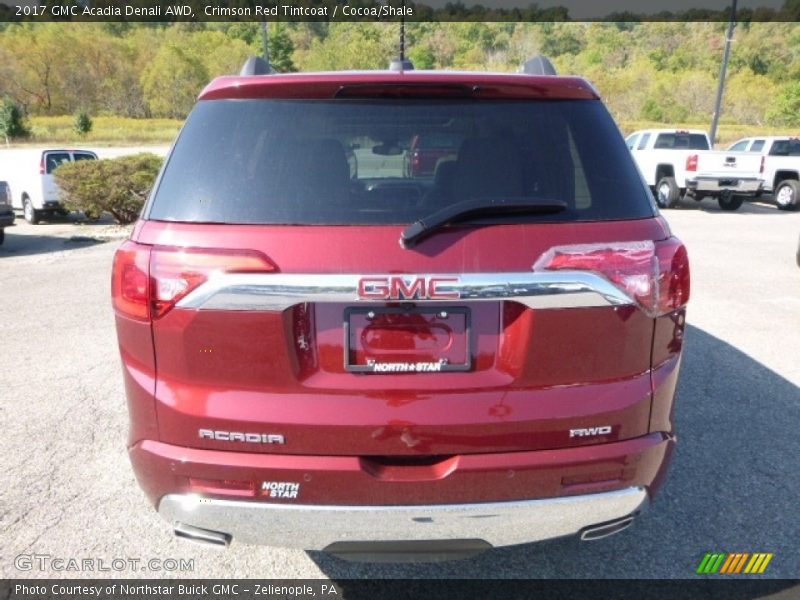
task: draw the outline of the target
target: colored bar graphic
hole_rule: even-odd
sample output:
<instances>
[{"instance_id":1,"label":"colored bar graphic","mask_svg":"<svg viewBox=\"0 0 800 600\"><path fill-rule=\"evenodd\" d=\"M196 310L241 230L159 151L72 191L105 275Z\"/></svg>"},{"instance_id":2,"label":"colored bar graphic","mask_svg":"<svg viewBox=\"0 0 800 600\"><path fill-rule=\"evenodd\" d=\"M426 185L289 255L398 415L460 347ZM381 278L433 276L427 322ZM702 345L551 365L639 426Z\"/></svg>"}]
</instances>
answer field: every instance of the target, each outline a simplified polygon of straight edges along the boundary
<instances>
[{"instance_id":1,"label":"colored bar graphic","mask_svg":"<svg viewBox=\"0 0 800 600\"><path fill-rule=\"evenodd\" d=\"M740 555L738 554L729 554L722 567L719 573L729 573L732 566L737 563Z\"/></svg>"},{"instance_id":2,"label":"colored bar graphic","mask_svg":"<svg viewBox=\"0 0 800 600\"><path fill-rule=\"evenodd\" d=\"M696 570L696 574L737 574L742 573L742 568L744 574L762 574L773 557L773 553L706 553L698 566Z\"/></svg>"},{"instance_id":3,"label":"colored bar graphic","mask_svg":"<svg viewBox=\"0 0 800 600\"><path fill-rule=\"evenodd\" d=\"M741 569L745 561L749 555L748 553L736 553L728 555L728 559L725 563L720 571L721 574L732 574L737 572L737 569Z\"/></svg>"},{"instance_id":4,"label":"colored bar graphic","mask_svg":"<svg viewBox=\"0 0 800 600\"><path fill-rule=\"evenodd\" d=\"M773 553L768 553L765 558L763 562L759 571L759 574L763 573L771 560L773 556Z\"/></svg>"},{"instance_id":5,"label":"colored bar graphic","mask_svg":"<svg viewBox=\"0 0 800 600\"><path fill-rule=\"evenodd\" d=\"M744 553L741 560L738 563L734 572L738 574L742 569L749 555L748 553Z\"/></svg>"},{"instance_id":6,"label":"colored bar graphic","mask_svg":"<svg viewBox=\"0 0 800 600\"><path fill-rule=\"evenodd\" d=\"M696 571L696 573L701 574L705 573L706 571L707 564L709 563L711 555L710 553L706 553Z\"/></svg>"},{"instance_id":7,"label":"colored bar graphic","mask_svg":"<svg viewBox=\"0 0 800 600\"><path fill-rule=\"evenodd\" d=\"M732 553L727 555L727 559L720 570L720 574L730 573L732 569L739 561L742 555L738 553Z\"/></svg>"},{"instance_id":8,"label":"colored bar graphic","mask_svg":"<svg viewBox=\"0 0 800 600\"><path fill-rule=\"evenodd\" d=\"M711 573L715 573L718 571L726 557L726 553L721 553L712 568Z\"/></svg>"}]
</instances>

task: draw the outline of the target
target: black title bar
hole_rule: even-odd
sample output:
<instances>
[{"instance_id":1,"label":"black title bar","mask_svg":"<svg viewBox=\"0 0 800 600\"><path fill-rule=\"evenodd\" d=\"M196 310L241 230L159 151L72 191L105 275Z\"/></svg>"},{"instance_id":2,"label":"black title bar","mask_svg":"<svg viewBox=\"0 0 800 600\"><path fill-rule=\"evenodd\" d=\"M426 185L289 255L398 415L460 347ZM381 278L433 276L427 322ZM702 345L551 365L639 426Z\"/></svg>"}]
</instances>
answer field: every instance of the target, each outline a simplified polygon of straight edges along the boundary
<instances>
[{"instance_id":1,"label":"black title bar","mask_svg":"<svg viewBox=\"0 0 800 600\"><path fill-rule=\"evenodd\" d=\"M395 579L275 580L240 579L232 580L193 579L189 580L82 579L0 580L0 599L17 600L304 600L368 600L483 599L489 600L545 598L555 600L581 598L671 600L715 599L740 600L768 597L772 600L786 600L799 597L800 580L739 579L700 577L695 579L662 581L634 580L402 580Z\"/></svg>"},{"instance_id":2,"label":"black title bar","mask_svg":"<svg viewBox=\"0 0 800 600\"><path fill-rule=\"evenodd\" d=\"M426 0L422 2L395 0L30 0L0 0L0 21L14 22L29 21L97 21L130 22L153 21L157 22L240 21L313 21L336 22L379 21L516 21L536 22L599 21L629 22L642 21L729 21L733 0L538 0L496 0L470 1ZM792 0L737 0L737 20L743 22L800 21L800 3Z\"/></svg>"}]
</instances>

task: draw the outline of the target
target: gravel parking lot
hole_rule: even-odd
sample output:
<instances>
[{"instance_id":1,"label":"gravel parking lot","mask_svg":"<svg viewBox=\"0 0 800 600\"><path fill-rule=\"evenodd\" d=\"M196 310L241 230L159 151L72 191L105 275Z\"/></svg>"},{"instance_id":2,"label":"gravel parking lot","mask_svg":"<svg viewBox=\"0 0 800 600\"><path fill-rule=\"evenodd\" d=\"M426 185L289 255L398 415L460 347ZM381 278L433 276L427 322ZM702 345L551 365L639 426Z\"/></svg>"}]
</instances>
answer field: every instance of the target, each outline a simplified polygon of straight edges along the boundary
<instances>
[{"instance_id":1,"label":"gravel parking lot","mask_svg":"<svg viewBox=\"0 0 800 600\"><path fill-rule=\"evenodd\" d=\"M97 240L119 234L106 223L83 225L66 222L30 226L20 220L7 232L5 245L0 246L0 305L3 309L0 351L3 384L0 390L0 452L4 467L0 472L0 570L1 577L158 576L293 578L398 577L555 577L578 578L620 577L689 578L706 551L774 552L766 577L800 577L800 542L797 537L797 500L800 496L798 423L800 416L800 270L795 261L800 225L800 213L782 213L769 203L747 204L736 213L721 213L714 202L707 200L666 212L668 220L689 248L694 277L682 377L678 394L678 449L665 490L646 516L626 532L599 542L583 543L570 539L493 551L469 560L448 563L392 566L348 563L320 554L234 544L225 552L178 542L141 493L133 477L125 449L127 418L109 294L111 258L118 242ZM140 559L136 570L79 573L37 568L22 571L17 556L35 554L57 558ZM193 560L192 569L173 571L149 560Z\"/></svg>"}]
</instances>

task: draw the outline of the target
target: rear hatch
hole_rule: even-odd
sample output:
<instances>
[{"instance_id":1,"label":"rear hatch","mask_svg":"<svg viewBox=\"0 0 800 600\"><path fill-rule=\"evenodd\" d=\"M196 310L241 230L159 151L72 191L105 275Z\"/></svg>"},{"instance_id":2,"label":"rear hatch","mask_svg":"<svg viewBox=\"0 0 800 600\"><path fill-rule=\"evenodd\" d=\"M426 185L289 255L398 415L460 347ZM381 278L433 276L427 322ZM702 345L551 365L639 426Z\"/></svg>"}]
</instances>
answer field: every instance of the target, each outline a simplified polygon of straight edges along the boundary
<instances>
[{"instance_id":1,"label":"rear hatch","mask_svg":"<svg viewBox=\"0 0 800 600\"><path fill-rule=\"evenodd\" d=\"M708 178L719 179L721 187L737 187L741 180L756 180L760 178L762 159L759 154L744 152L718 151L704 151L688 157L687 164L691 170L696 171L697 178ZM695 165L691 165L693 157Z\"/></svg>"},{"instance_id":2,"label":"rear hatch","mask_svg":"<svg viewBox=\"0 0 800 600\"><path fill-rule=\"evenodd\" d=\"M150 290L121 283L133 301L145 294L142 318L151 319L156 361L156 409L161 440L176 445L238 451L320 455L433 456L567 447L643 436L648 430L651 396L650 365L655 313L670 309L662 280L676 250L610 116L597 98L552 99L553 91L531 85L530 99L439 98L432 94L385 93L391 86L359 90L331 99L218 99L201 101L188 119L132 241L128 245L131 278L148 269ZM437 177L417 177L405 167L415 135L459 140L451 169L436 169ZM460 202L489 206L437 222L435 215ZM423 233L401 245L402 234Z\"/></svg>"}]
</instances>

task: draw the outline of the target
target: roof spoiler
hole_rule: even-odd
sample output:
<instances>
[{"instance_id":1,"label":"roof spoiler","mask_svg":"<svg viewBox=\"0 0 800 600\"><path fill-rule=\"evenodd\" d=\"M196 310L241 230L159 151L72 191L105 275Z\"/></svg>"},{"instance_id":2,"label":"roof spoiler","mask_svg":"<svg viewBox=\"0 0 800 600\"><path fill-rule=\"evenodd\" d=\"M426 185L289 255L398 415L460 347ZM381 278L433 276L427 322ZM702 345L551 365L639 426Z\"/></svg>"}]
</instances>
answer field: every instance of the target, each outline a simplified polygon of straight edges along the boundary
<instances>
[{"instance_id":1,"label":"roof spoiler","mask_svg":"<svg viewBox=\"0 0 800 600\"><path fill-rule=\"evenodd\" d=\"M275 69L266 61L262 58L257 56L250 56L245 62L240 71L239 75L242 76L268 75L276 73Z\"/></svg>"},{"instance_id":2,"label":"roof spoiler","mask_svg":"<svg viewBox=\"0 0 800 600\"><path fill-rule=\"evenodd\" d=\"M557 72L551 61L546 57L542 55L537 55L524 63L519 72L530 75L549 75L553 76L557 75Z\"/></svg>"}]
</instances>

